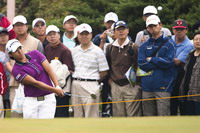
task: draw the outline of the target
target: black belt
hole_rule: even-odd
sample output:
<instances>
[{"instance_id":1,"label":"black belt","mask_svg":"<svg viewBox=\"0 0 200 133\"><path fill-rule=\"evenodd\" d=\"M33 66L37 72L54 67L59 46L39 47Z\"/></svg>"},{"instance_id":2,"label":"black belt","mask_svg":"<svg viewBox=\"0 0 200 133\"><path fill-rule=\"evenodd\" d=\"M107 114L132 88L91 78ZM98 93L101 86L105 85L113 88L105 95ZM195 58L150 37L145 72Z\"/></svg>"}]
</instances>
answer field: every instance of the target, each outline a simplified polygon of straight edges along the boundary
<instances>
[{"instance_id":1,"label":"black belt","mask_svg":"<svg viewBox=\"0 0 200 133\"><path fill-rule=\"evenodd\" d=\"M73 78L73 80L84 81L99 81L95 79L87 79L77 78Z\"/></svg>"}]
</instances>

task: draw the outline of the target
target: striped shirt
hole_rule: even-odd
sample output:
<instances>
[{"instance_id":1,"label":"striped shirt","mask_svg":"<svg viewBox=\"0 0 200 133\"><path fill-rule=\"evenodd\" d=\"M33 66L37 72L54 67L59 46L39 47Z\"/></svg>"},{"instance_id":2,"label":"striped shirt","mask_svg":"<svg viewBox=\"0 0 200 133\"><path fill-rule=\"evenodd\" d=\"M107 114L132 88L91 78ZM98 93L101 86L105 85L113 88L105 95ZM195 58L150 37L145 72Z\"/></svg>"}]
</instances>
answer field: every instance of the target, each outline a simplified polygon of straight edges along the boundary
<instances>
[{"instance_id":1,"label":"striped shirt","mask_svg":"<svg viewBox=\"0 0 200 133\"><path fill-rule=\"evenodd\" d=\"M75 70L72 76L74 77L72 78L92 79L100 80L99 72L105 71L109 70L108 64L104 53L99 47L95 45L91 42L92 43L90 47L88 49L84 50L80 47L82 46L80 45L72 49L72 56L75 68Z\"/></svg>"}]
</instances>

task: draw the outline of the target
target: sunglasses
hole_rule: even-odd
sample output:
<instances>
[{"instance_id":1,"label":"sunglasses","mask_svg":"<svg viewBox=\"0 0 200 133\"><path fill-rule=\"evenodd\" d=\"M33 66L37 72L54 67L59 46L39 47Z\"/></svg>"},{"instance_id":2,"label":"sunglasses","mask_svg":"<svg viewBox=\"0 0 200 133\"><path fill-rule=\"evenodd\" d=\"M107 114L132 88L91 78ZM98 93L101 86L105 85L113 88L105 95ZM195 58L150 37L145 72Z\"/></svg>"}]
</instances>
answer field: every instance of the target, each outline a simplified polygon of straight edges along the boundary
<instances>
[{"instance_id":1,"label":"sunglasses","mask_svg":"<svg viewBox=\"0 0 200 133\"><path fill-rule=\"evenodd\" d=\"M43 23L41 24L35 24L34 28L35 27L39 27L42 26L42 27L46 25Z\"/></svg>"}]
</instances>

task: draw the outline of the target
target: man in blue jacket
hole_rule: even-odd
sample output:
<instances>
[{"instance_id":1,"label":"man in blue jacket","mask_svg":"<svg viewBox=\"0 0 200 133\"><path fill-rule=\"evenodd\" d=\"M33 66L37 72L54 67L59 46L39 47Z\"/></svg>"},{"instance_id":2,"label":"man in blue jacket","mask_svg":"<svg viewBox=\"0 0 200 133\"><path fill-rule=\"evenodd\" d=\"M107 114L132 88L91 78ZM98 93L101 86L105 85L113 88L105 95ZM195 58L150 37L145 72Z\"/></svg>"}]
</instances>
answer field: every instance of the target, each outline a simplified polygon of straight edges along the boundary
<instances>
[{"instance_id":1,"label":"man in blue jacket","mask_svg":"<svg viewBox=\"0 0 200 133\"><path fill-rule=\"evenodd\" d=\"M174 85L174 79L176 75L176 71L175 66L173 62L175 55L176 51L175 42L169 37L167 37L163 38L163 34L161 30L162 26L161 22L158 16L154 15L152 15L148 17L146 22L146 26L148 30L152 35L152 37L146 42L140 46L139 51L138 59L138 63L140 70L138 74L143 77L141 79L142 94L142 98L144 99L159 98L156 100L151 100L145 101L142 103L143 109L143 115L146 116L165 116L170 115L170 99L161 99L164 97L170 97L172 89L173 89Z\"/></svg>"}]
</instances>

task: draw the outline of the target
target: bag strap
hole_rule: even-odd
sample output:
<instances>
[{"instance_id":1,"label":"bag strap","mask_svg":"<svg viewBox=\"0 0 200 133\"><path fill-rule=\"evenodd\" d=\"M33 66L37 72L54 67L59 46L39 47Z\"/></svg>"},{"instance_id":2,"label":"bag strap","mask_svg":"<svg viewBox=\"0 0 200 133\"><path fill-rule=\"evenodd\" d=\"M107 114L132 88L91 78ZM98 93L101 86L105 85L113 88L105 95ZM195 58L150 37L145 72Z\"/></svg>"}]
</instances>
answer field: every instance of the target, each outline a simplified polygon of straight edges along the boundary
<instances>
[{"instance_id":1,"label":"bag strap","mask_svg":"<svg viewBox=\"0 0 200 133\"><path fill-rule=\"evenodd\" d=\"M151 57L154 57L164 44L166 44L166 42L168 42L171 38L170 36L168 39L161 43L163 44L159 45L159 47L152 53Z\"/></svg>"},{"instance_id":2,"label":"bag strap","mask_svg":"<svg viewBox=\"0 0 200 133\"><path fill-rule=\"evenodd\" d=\"M65 83L65 85L61 88L64 89L67 84L68 79L71 78L72 79L72 74L70 74L70 76L69 74L67 78L66 76ZM72 82L72 80L70 81Z\"/></svg>"}]
</instances>

